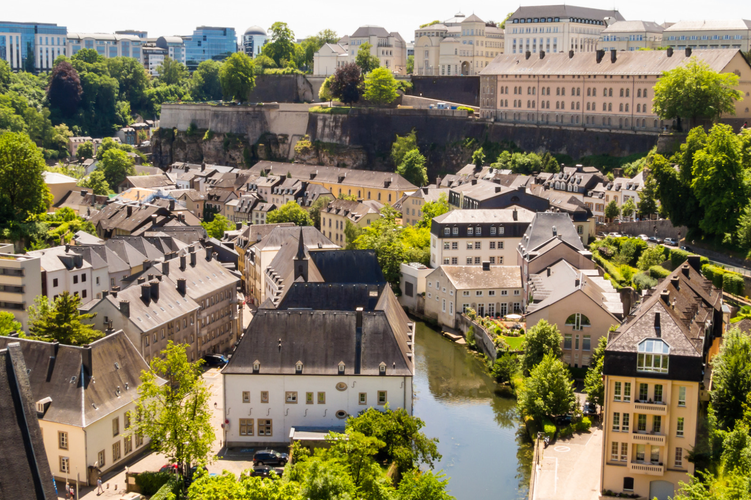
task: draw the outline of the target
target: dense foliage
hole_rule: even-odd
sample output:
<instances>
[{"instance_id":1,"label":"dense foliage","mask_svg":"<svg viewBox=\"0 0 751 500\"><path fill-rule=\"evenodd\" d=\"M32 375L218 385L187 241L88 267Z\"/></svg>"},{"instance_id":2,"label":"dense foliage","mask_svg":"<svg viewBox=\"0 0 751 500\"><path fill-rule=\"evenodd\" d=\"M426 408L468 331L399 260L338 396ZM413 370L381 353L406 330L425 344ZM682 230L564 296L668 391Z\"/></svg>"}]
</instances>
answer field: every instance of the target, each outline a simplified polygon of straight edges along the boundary
<instances>
[{"instance_id":1,"label":"dense foliage","mask_svg":"<svg viewBox=\"0 0 751 500\"><path fill-rule=\"evenodd\" d=\"M78 309L81 305L81 299L65 290L50 303L48 297L42 296L38 297L33 306L29 307L29 336L35 339L50 342L58 342L62 344L79 346L89 344L105 335L94 328L84 320L90 319L96 315L80 313Z\"/></svg>"},{"instance_id":2,"label":"dense foliage","mask_svg":"<svg viewBox=\"0 0 751 500\"><path fill-rule=\"evenodd\" d=\"M297 203L293 200L291 200L280 207L270 211L267 215L266 221L270 224L275 223L293 222L298 226L310 226L314 225L309 213Z\"/></svg>"}]
</instances>

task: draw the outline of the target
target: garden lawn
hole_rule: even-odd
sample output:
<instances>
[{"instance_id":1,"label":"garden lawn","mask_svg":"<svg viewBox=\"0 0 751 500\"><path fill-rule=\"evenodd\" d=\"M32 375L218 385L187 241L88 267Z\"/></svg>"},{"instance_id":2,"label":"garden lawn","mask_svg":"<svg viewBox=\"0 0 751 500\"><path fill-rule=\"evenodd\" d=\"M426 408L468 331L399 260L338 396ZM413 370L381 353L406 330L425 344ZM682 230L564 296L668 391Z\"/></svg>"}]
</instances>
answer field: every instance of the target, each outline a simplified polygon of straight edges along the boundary
<instances>
[{"instance_id":1,"label":"garden lawn","mask_svg":"<svg viewBox=\"0 0 751 500\"><path fill-rule=\"evenodd\" d=\"M519 336L517 337L502 337L503 340L508 344L511 349L516 350L521 350L523 341L525 336Z\"/></svg>"}]
</instances>

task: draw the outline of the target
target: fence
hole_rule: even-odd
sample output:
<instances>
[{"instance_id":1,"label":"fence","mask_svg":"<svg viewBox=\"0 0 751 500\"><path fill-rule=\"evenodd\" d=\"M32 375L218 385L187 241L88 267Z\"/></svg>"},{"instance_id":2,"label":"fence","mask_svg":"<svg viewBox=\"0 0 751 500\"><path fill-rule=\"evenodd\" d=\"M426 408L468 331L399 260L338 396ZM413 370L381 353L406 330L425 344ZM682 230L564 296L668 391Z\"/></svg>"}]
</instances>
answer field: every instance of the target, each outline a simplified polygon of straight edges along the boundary
<instances>
[{"instance_id":1,"label":"fence","mask_svg":"<svg viewBox=\"0 0 751 500\"><path fill-rule=\"evenodd\" d=\"M533 458L532 466L529 489L529 494L528 499L533 500L535 497L535 492L538 475L543 453L543 441L541 437L542 433L538 432L535 440Z\"/></svg>"}]
</instances>

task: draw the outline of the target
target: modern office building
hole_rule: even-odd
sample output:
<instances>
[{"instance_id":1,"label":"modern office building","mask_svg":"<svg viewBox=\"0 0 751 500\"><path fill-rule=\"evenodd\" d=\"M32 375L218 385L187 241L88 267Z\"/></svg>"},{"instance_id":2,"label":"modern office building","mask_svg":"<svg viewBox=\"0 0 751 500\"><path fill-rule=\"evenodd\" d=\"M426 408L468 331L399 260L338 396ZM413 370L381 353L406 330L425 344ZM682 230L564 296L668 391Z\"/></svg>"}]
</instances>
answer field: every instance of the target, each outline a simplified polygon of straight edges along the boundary
<instances>
[{"instance_id":1,"label":"modern office building","mask_svg":"<svg viewBox=\"0 0 751 500\"><path fill-rule=\"evenodd\" d=\"M163 36L156 39L155 46L166 51L165 55L186 65L186 47L183 38L178 36Z\"/></svg>"},{"instance_id":2,"label":"modern office building","mask_svg":"<svg viewBox=\"0 0 751 500\"><path fill-rule=\"evenodd\" d=\"M242 51L251 58L253 58L260 54L263 46L267 40L267 35L266 30L259 26L251 26L244 33L242 41Z\"/></svg>"},{"instance_id":3,"label":"modern office building","mask_svg":"<svg viewBox=\"0 0 751 500\"><path fill-rule=\"evenodd\" d=\"M66 42L67 28L56 24L42 23L21 23L0 21L0 58L6 60L13 71L48 71L52 69L56 57L66 54Z\"/></svg>"},{"instance_id":4,"label":"modern office building","mask_svg":"<svg viewBox=\"0 0 751 500\"><path fill-rule=\"evenodd\" d=\"M119 30L121 31L117 31L114 33L121 35L131 35L136 36L142 39L144 39L148 38L148 32L144 31L136 30Z\"/></svg>"},{"instance_id":5,"label":"modern office building","mask_svg":"<svg viewBox=\"0 0 751 500\"><path fill-rule=\"evenodd\" d=\"M142 39L135 35L108 34L98 33L68 33L67 56L71 57L83 49L94 49L101 55L106 58L123 57L133 57L143 64L142 53L142 46L146 43Z\"/></svg>"},{"instance_id":6,"label":"modern office building","mask_svg":"<svg viewBox=\"0 0 751 500\"><path fill-rule=\"evenodd\" d=\"M215 27L201 26L195 29L192 36L183 37L186 49L186 63L189 70L194 71L200 63L206 60L223 60L233 53L237 51L237 40L234 28L224 27Z\"/></svg>"}]
</instances>

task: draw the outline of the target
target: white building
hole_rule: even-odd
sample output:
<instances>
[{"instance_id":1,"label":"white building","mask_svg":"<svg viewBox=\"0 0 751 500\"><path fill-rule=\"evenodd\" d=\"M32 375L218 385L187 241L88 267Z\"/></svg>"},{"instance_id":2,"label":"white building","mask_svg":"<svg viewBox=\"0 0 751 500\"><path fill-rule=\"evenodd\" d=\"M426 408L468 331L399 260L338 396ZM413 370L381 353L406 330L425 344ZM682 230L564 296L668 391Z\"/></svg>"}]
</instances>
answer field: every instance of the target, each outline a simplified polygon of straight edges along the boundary
<instances>
[{"instance_id":1,"label":"white building","mask_svg":"<svg viewBox=\"0 0 751 500\"><path fill-rule=\"evenodd\" d=\"M496 56L504 53L504 30L493 24L487 23L474 14L469 17L459 13L452 18L440 23L427 26L415 31L414 58L414 65L415 74L432 76L443 75L475 75L492 61Z\"/></svg>"},{"instance_id":2,"label":"white building","mask_svg":"<svg viewBox=\"0 0 751 500\"><path fill-rule=\"evenodd\" d=\"M338 67L342 66L348 62L347 46L339 43L335 44L326 43L314 54L313 69L315 76L328 76L333 74Z\"/></svg>"},{"instance_id":3,"label":"white building","mask_svg":"<svg viewBox=\"0 0 751 500\"><path fill-rule=\"evenodd\" d=\"M157 38L156 43L155 41L156 46L166 51L165 55L186 65L186 50L183 38L178 36L169 36L165 37L164 36Z\"/></svg>"},{"instance_id":4,"label":"white building","mask_svg":"<svg viewBox=\"0 0 751 500\"><path fill-rule=\"evenodd\" d=\"M619 21L610 25L600 33L600 39L597 45L597 50L602 50L633 51L643 49L654 49L662 46L662 42L664 26L654 22L642 21Z\"/></svg>"},{"instance_id":5,"label":"white building","mask_svg":"<svg viewBox=\"0 0 751 500\"><path fill-rule=\"evenodd\" d=\"M681 50L688 48L695 49L739 49L746 53L751 47L751 21L742 19L680 21L665 29L663 36L663 45Z\"/></svg>"},{"instance_id":6,"label":"white building","mask_svg":"<svg viewBox=\"0 0 751 500\"><path fill-rule=\"evenodd\" d=\"M66 291L81 298L83 304L95 298L92 287L107 287L108 277L107 265L102 259L96 271L91 263L85 260L82 254L74 252L69 245L28 252L29 256L41 258L42 294L53 300Z\"/></svg>"},{"instance_id":7,"label":"white building","mask_svg":"<svg viewBox=\"0 0 751 500\"><path fill-rule=\"evenodd\" d=\"M71 57L82 49L92 49L97 50L98 54L106 58L123 57L131 57L136 59L142 64L142 47L144 40L134 35L109 34L99 33L68 33L67 38L67 56Z\"/></svg>"},{"instance_id":8,"label":"white building","mask_svg":"<svg viewBox=\"0 0 751 500\"><path fill-rule=\"evenodd\" d=\"M26 364L32 396L35 401L47 457L54 479L74 483L77 476L83 484L95 484L100 470L103 475L113 469L121 468L125 461L148 449L148 437L127 434L127 430L134 421L141 370L148 370L148 366L135 347L122 332L115 332L85 347L70 346L18 338L0 337L0 349L12 342L20 343Z\"/></svg>"},{"instance_id":9,"label":"white building","mask_svg":"<svg viewBox=\"0 0 751 500\"><path fill-rule=\"evenodd\" d=\"M378 57L381 66L389 69L396 74L406 75L406 68L407 50L406 43L399 33L395 32L389 32L382 27L365 25L359 28L349 37L348 54L348 62L354 63L361 45L367 43L371 44L370 55Z\"/></svg>"}]
</instances>

